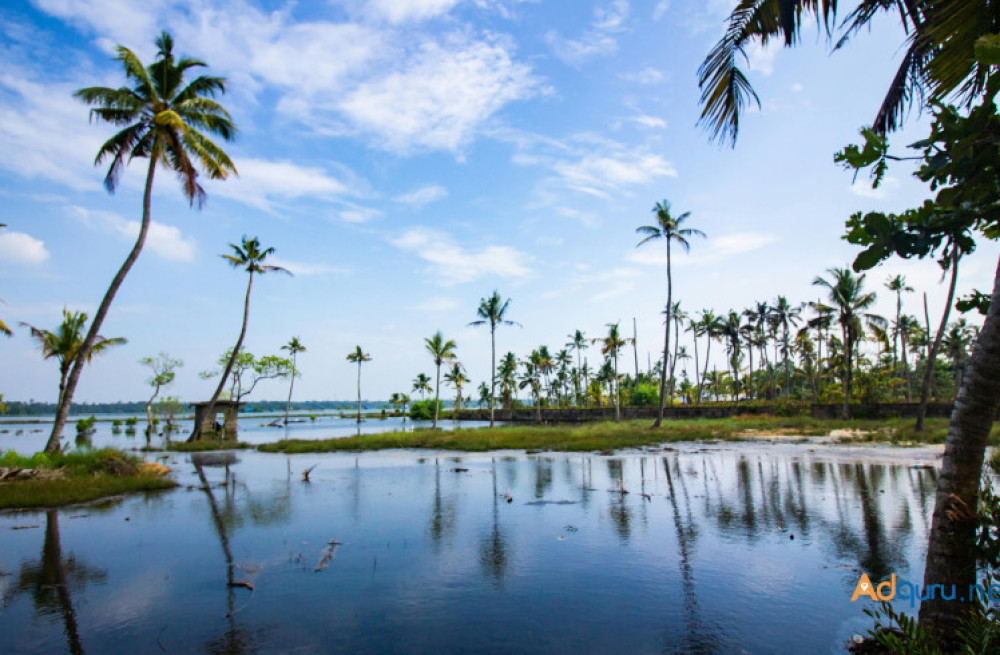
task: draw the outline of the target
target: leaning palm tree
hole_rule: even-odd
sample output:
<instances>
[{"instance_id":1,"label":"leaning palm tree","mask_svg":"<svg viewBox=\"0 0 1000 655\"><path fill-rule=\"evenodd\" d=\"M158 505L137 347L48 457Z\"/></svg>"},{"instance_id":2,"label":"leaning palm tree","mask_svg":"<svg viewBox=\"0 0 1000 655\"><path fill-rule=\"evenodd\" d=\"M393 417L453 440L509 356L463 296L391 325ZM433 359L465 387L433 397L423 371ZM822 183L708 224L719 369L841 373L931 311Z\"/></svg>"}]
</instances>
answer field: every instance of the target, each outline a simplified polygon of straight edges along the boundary
<instances>
[{"instance_id":1,"label":"leaning palm tree","mask_svg":"<svg viewBox=\"0 0 1000 655\"><path fill-rule=\"evenodd\" d=\"M442 363L455 357L455 353L456 343L452 340L445 340L441 332L439 331L429 338L425 338L425 345L426 349L431 356L436 367L436 376L434 410L434 416L432 428L436 428L439 414L440 371Z\"/></svg>"},{"instance_id":2,"label":"leaning palm tree","mask_svg":"<svg viewBox=\"0 0 1000 655\"><path fill-rule=\"evenodd\" d=\"M142 250L151 224L150 210L154 176L158 164L176 172L181 180L183 193L191 205L203 206L206 198L205 191L198 182L199 167L212 179L224 180L237 169L226 153L202 132L209 132L230 141L237 131L227 112L213 97L225 92L225 78L201 75L185 84L185 76L190 70L206 66L202 61L185 57L174 59L172 38L164 31L156 40L158 53L155 61L146 67L129 48L118 46L116 59L122 63L128 85L119 88L95 87L81 89L74 95L93 107L90 118L110 123L122 129L102 145L96 157L95 164L111 161L103 183L109 192L114 192L126 165L137 158L149 159L144 191L142 218L135 244L105 293L81 347L81 353L67 379L66 393L58 405L46 452L57 450L70 405L85 362L117 292Z\"/></svg>"},{"instance_id":3,"label":"leaning palm tree","mask_svg":"<svg viewBox=\"0 0 1000 655\"><path fill-rule=\"evenodd\" d=\"M276 251L273 247L262 248L257 237L249 238L243 235L241 245L229 243L232 253L219 255L234 268L241 268L248 273L248 283L245 296L244 309L240 335L225 367L219 382L207 406L207 416L213 416L214 408L232 370L235 362L242 348L246 333L248 321L251 291L255 273L261 275L272 272L280 272L291 275L289 271L279 266L265 264L266 259ZM196 423L194 429L188 441L192 442L202 438L201 425Z\"/></svg>"},{"instance_id":4,"label":"leaning palm tree","mask_svg":"<svg viewBox=\"0 0 1000 655\"><path fill-rule=\"evenodd\" d=\"M495 403L496 363L495 335L497 327L503 325L521 325L516 322L504 319L510 303L510 299L503 300L496 289L490 297L481 299L477 312L479 319L468 324L471 326L489 325L491 340L491 358L490 427L494 427Z\"/></svg>"},{"instance_id":5,"label":"leaning palm tree","mask_svg":"<svg viewBox=\"0 0 1000 655\"><path fill-rule=\"evenodd\" d=\"M58 398L60 402L65 397L67 381L71 368L79 357L83 357L85 364L90 362L93 356L104 352L113 347L127 344L126 338L107 338L97 335L91 348L86 354L82 354L83 332L88 316L84 313L62 309L63 319L59 326L53 331L38 328L25 323L20 324L28 328L32 337L40 348L44 359L56 359L59 365L60 377Z\"/></svg>"},{"instance_id":6,"label":"leaning palm tree","mask_svg":"<svg viewBox=\"0 0 1000 655\"><path fill-rule=\"evenodd\" d=\"M390 401L396 408L396 410L401 412L402 416L402 423L405 424L406 420L406 407L410 402L410 398L406 393L393 392L390 397Z\"/></svg>"},{"instance_id":7,"label":"leaning palm tree","mask_svg":"<svg viewBox=\"0 0 1000 655\"><path fill-rule=\"evenodd\" d=\"M670 360L671 310L673 306L672 293L671 243L675 242L687 253L690 249L690 238L694 236L706 236L701 230L683 227L684 222L689 218L690 211L675 217L670 214L670 203L666 200L657 203L652 210L656 216L656 224L641 226L635 232L646 236L636 245L638 247L657 239L662 239L666 242L667 266L667 315L665 323L665 337L663 353L663 365L660 372L660 400L657 416L653 427L660 427L663 417L663 409L666 398L666 384L667 364Z\"/></svg>"},{"instance_id":8,"label":"leaning palm tree","mask_svg":"<svg viewBox=\"0 0 1000 655\"><path fill-rule=\"evenodd\" d=\"M454 407L454 412L460 411L462 403L462 391L464 384L470 381L464 369L460 362L453 362L451 370L445 374L444 378L446 382L456 389L456 397ZM455 417L457 420L457 413Z\"/></svg>"},{"instance_id":9,"label":"leaning palm tree","mask_svg":"<svg viewBox=\"0 0 1000 655\"><path fill-rule=\"evenodd\" d=\"M357 423L361 422L362 403L361 394L361 368L363 363L373 360L370 354L363 352L361 346L357 345L355 349L346 356L347 361L356 363L358 367L357 378L357 392L358 396L357 405Z\"/></svg>"},{"instance_id":10,"label":"leaning palm tree","mask_svg":"<svg viewBox=\"0 0 1000 655\"><path fill-rule=\"evenodd\" d=\"M412 389L413 392L420 392L422 401L425 397L425 394L432 391L432 389L429 384L431 380L430 377L423 373L419 373L414 379Z\"/></svg>"},{"instance_id":11,"label":"leaning palm tree","mask_svg":"<svg viewBox=\"0 0 1000 655\"><path fill-rule=\"evenodd\" d=\"M287 426L289 419L290 404L293 392L294 380L298 373L297 368L297 353L307 351L306 347L302 344L297 336L292 338L289 342L280 348L287 351L291 354L292 365L291 369L289 394L286 403L286 407L284 421Z\"/></svg>"},{"instance_id":12,"label":"leaning palm tree","mask_svg":"<svg viewBox=\"0 0 1000 655\"><path fill-rule=\"evenodd\" d=\"M855 275L848 269L832 268L827 271L831 277L830 281L819 276L814 279L813 284L828 289L830 303L838 313L837 319L841 326L845 353L843 378L844 382L844 397L843 412L844 418L850 418L850 405L853 377L853 360L857 344L863 334L864 324L884 326L886 319L866 311L875 304L876 296L874 292L864 292L865 275Z\"/></svg>"}]
</instances>

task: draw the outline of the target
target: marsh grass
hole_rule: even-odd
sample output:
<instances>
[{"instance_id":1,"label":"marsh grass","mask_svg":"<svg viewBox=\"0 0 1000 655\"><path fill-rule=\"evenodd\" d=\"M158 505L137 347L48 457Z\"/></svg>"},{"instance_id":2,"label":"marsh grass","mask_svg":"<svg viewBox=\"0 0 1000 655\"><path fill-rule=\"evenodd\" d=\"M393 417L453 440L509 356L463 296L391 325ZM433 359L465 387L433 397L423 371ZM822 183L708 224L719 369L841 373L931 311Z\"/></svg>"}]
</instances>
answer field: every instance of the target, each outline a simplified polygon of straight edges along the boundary
<instances>
[{"instance_id":1,"label":"marsh grass","mask_svg":"<svg viewBox=\"0 0 1000 655\"><path fill-rule=\"evenodd\" d=\"M610 421L576 424L536 425L510 425L493 428L458 429L453 431L418 430L413 432L390 432L324 440L284 440L258 446L258 450L265 452L303 453L395 449L429 449L477 452L496 450L608 451L686 441L736 441L788 437L827 436L834 430L848 429L859 435L849 440L895 443L916 440L920 435L906 434L906 426L912 434L912 419L878 420L824 420L801 417L742 416L724 419L669 420L659 429L650 429L650 420L625 421L619 424ZM947 429L947 419L929 421L929 430L923 437L926 443L936 443L941 431Z\"/></svg>"},{"instance_id":2,"label":"marsh grass","mask_svg":"<svg viewBox=\"0 0 1000 655\"><path fill-rule=\"evenodd\" d=\"M139 472L140 459L114 449L72 451L66 454L53 454L37 453L31 456L20 455L12 450L0 455L0 467L25 468L59 471L58 477L0 483L0 509L46 507L82 502L124 493L165 489L177 486L172 479Z\"/></svg>"},{"instance_id":3,"label":"marsh grass","mask_svg":"<svg viewBox=\"0 0 1000 655\"><path fill-rule=\"evenodd\" d=\"M225 441L203 440L205 441L185 442L172 442L164 449L142 449L148 451L165 450L175 452L198 452L228 450L251 449L255 446L251 444L240 442Z\"/></svg>"}]
</instances>

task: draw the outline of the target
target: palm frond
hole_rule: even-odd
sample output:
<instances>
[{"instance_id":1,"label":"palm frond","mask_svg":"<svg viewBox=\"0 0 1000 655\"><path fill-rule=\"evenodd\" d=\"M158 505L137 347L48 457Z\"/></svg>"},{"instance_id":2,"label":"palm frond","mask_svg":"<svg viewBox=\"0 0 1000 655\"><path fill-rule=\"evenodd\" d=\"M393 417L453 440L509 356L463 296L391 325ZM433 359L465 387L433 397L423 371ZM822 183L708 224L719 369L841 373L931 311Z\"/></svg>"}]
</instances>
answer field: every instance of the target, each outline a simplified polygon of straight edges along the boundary
<instances>
[{"instance_id":1,"label":"palm frond","mask_svg":"<svg viewBox=\"0 0 1000 655\"><path fill-rule=\"evenodd\" d=\"M138 84L137 88L142 90L146 97L153 102L158 102L162 99L157 93L154 83L150 78L147 70L137 56L130 50L123 46L118 46L117 49L118 54L116 58L121 61L125 70L126 77L136 80Z\"/></svg>"}]
</instances>

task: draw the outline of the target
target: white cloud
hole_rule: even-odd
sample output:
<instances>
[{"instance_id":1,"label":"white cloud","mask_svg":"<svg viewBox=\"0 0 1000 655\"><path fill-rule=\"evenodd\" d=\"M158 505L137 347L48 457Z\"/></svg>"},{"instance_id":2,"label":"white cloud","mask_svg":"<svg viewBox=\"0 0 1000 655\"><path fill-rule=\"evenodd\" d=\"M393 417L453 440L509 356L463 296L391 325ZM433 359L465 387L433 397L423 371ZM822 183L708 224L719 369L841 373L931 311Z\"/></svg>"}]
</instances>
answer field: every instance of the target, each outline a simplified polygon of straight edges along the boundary
<instances>
[{"instance_id":1,"label":"white cloud","mask_svg":"<svg viewBox=\"0 0 1000 655\"><path fill-rule=\"evenodd\" d=\"M639 115L631 117L630 120L643 127L654 129L665 129L667 125L666 121L660 118L643 114L639 114Z\"/></svg>"},{"instance_id":2,"label":"white cloud","mask_svg":"<svg viewBox=\"0 0 1000 655\"><path fill-rule=\"evenodd\" d=\"M660 83L664 78L663 72L655 68L647 66L641 70L630 73L624 73L619 76L627 81L639 84L648 85L652 85Z\"/></svg>"},{"instance_id":3,"label":"white cloud","mask_svg":"<svg viewBox=\"0 0 1000 655\"><path fill-rule=\"evenodd\" d=\"M800 83L793 83L790 88L791 91L795 93L800 93L804 90L804 86Z\"/></svg>"},{"instance_id":4,"label":"white cloud","mask_svg":"<svg viewBox=\"0 0 1000 655\"><path fill-rule=\"evenodd\" d=\"M569 188L598 197L610 198L612 194L624 188L647 184L661 177L676 177L677 173L672 164L658 155L642 151L622 151L594 154L587 154L573 161L562 161L555 164L554 169Z\"/></svg>"},{"instance_id":5,"label":"white cloud","mask_svg":"<svg viewBox=\"0 0 1000 655\"><path fill-rule=\"evenodd\" d=\"M146 240L145 246L161 259L176 262L189 262L195 260L196 244L193 238L185 237L177 227L157 222L151 221ZM141 225L139 221L129 221L111 212L92 210L73 205L68 207L68 211L76 218L93 228L119 235L124 241L131 241L138 237Z\"/></svg>"},{"instance_id":6,"label":"white cloud","mask_svg":"<svg viewBox=\"0 0 1000 655\"><path fill-rule=\"evenodd\" d=\"M393 23L417 20L425 20L446 13L458 4L461 0L371 0L371 7L383 17Z\"/></svg>"},{"instance_id":7,"label":"white cloud","mask_svg":"<svg viewBox=\"0 0 1000 655\"><path fill-rule=\"evenodd\" d=\"M352 205L347 208L340 210L336 212L337 216L343 221L356 224L365 223L382 215L379 210L355 205Z\"/></svg>"},{"instance_id":8,"label":"white cloud","mask_svg":"<svg viewBox=\"0 0 1000 655\"><path fill-rule=\"evenodd\" d=\"M670 5L670 0L660 0L655 6L653 12L652 17L654 21L660 20L666 13L669 9Z\"/></svg>"},{"instance_id":9,"label":"white cloud","mask_svg":"<svg viewBox=\"0 0 1000 655\"><path fill-rule=\"evenodd\" d=\"M240 174L223 181L211 183L210 192L265 210L272 210L274 200L292 200L305 197L327 199L354 193L359 183L355 182L352 188L346 183L332 176L323 168L299 165L287 160L272 161L252 158L239 158L235 163Z\"/></svg>"},{"instance_id":10,"label":"white cloud","mask_svg":"<svg viewBox=\"0 0 1000 655\"><path fill-rule=\"evenodd\" d=\"M617 51L618 43L614 35L624 30L624 24L628 17L630 7L627 0L613 0L612 2L596 6L594 10L594 17L590 27L579 37L575 39L564 37L554 30L548 32L544 38L557 58L572 66L579 66L594 57L613 53Z\"/></svg>"},{"instance_id":11,"label":"white cloud","mask_svg":"<svg viewBox=\"0 0 1000 655\"><path fill-rule=\"evenodd\" d=\"M883 179L878 188L873 188L870 179L866 176L859 176L857 180L849 187L851 192L856 195L868 199L883 200L890 196L900 185L899 180L892 176L887 176Z\"/></svg>"},{"instance_id":12,"label":"white cloud","mask_svg":"<svg viewBox=\"0 0 1000 655\"><path fill-rule=\"evenodd\" d=\"M776 238L772 235L749 232L741 232L717 236L710 235L704 240L699 237L690 237L691 248L689 253L684 253L678 249L673 250L671 260L672 266L713 264L733 257L760 249L775 242ZM666 266L665 246L658 240L631 251L626 255L626 260L638 264Z\"/></svg>"},{"instance_id":13,"label":"white cloud","mask_svg":"<svg viewBox=\"0 0 1000 655\"><path fill-rule=\"evenodd\" d=\"M478 127L508 103L532 95L537 84L528 67L512 60L512 47L503 40L475 41L455 34L443 44L428 41L396 69L380 77L365 81L346 94L337 107L357 130L371 135L380 147L399 152L427 149L459 150L473 137Z\"/></svg>"},{"instance_id":14,"label":"white cloud","mask_svg":"<svg viewBox=\"0 0 1000 655\"><path fill-rule=\"evenodd\" d=\"M25 233L2 230L0 234L0 264L35 265L41 264L49 259L50 254L45 247L44 242Z\"/></svg>"},{"instance_id":15,"label":"white cloud","mask_svg":"<svg viewBox=\"0 0 1000 655\"><path fill-rule=\"evenodd\" d=\"M748 63L748 67L750 71L758 72L765 77L769 76L773 73L775 60L782 47L778 40L773 40L766 46L762 46L755 41L748 49L747 53Z\"/></svg>"},{"instance_id":16,"label":"white cloud","mask_svg":"<svg viewBox=\"0 0 1000 655\"><path fill-rule=\"evenodd\" d=\"M478 249L465 247L459 244L448 234L427 228L417 227L408 230L398 237L388 239L391 244L402 250L413 253L431 264L430 271L443 286L474 281L490 274L503 278L527 278L531 273L529 255L507 246L486 246Z\"/></svg>"},{"instance_id":17,"label":"white cloud","mask_svg":"<svg viewBox=\"0 0 1000 655\"><path fill-rule=\"evenodd\" d=\"M415 190L411 192L397 196L394 200L400 203L420 206L446 198L449 195L447 189L439 185L429 185Z\"/></svg>"},{"instance_id":18,"label":"white cloud","mask_svg":"<svg viewBox=\"0 0 1000 655\"><path fill-rule=\"evenodd\" d=\"M275 257L268 258L268 264L278 266L287 270L294 275L299 276L324 275L341 275L350 273L350 269L321 264L292 261Z\"/></svg>"}]
</instances>

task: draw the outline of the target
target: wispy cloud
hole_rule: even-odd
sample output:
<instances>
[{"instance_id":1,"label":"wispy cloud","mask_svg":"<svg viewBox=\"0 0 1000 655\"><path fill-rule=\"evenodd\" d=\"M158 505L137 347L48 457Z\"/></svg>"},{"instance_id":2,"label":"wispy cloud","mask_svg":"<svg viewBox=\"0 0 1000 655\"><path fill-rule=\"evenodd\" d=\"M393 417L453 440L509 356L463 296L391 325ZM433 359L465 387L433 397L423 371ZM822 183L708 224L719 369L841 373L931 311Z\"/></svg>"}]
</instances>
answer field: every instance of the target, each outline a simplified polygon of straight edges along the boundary
<instances>
[{"instance_id":1,"label":"wispy cloud","mask_svg":"<svg viewBox=\"0 0 1000 655\"><path fill-rule=\"evenodd\" d=\"M179 262L189 262L195 260L196 244L193 238L185 237L177 227L152 221L147 234L146 245L156 256L166 261ZM129 221L114 213L89 209L74 204L67 208L69 214L92 228L118 235L123 241L133 240L138 237L141 224L137 221Z\"/></svg>"},{"instance_id":2,"label":"wispy cloud","mask_svg":"<svg viewBox=\"0 0 1000 655\"><path fill-rule=\"evenodd\" d=\"M611 2L595 7L593 19L589 28L577 38L567 38L553 30L546 33L545 40L557 58L572 66L578 66L595 57L616 52L618 48L616 34L624 30L624 24L628 16L630 8L627 0L612 0Z\"/></svg>"},{"instance_id":3,"label":"wispy cloud","mask_svg":"<svg viewBox=\"0 0 1000 655\"><path fill-rule=\"evenodd\" d=\"M372 0L369 7L391 23L400 23L409 21L424 20L438 16L448 12L461 1L459 0Z\"/></svg>"},{"instance_id":4,"label":"wispy cloud","mask_svg":"<svg viewBox=\"0 0 1000 655\"><path fill-rule=\"evenodd\" d=\"M397 196L393 199L397 202L410 205L421 206L444 199L448 196L448 190L442 186L438 185L429 185L417 189L411 192Z\"/></svg>"},{"instance_id":5,"label":"wispy cloud","mask_svg":"<svg viewBox=\"0 0 1000 655\"><path fill-rule=\"evenodd\" d=\"M646 184L663 177L676 177L677 173L672 164L658 155L639 149L628 149L623 148L611 151L585 154L575 159L557 162L553 168L568 188L597 197L609 198L617 191L629 187Z\"/></svg>"},{"instance_id":6,"label":"wispy cloud","mask_svg":"<svg viewBox=\"0 0 1000 655\"><path fill-rule=\"evenodd\" d=\"M32 266L42 264L50 258L50 254L42 241L22 232L0 230L0 265L9 264Z\"/></svg>"},{"instance_id":7,"label":"wispy cloud","mask_svg":"<svg viewBox=\"0 0 1000 655\"><path fill-rule=\"evenodd\" d=\"M530 256L509 246L488 246L472 248L461 245L446 233L428 228L419 227L407 230L398 237L390 238L389 242L397 248L415 254L430 264L430 273L442 285L451 285L475 281L485 276L494 275L503 278L525 278L531 275Z\"/></svg>"},{"instance_id":8,"label":"wispy cloud","mask_svg":"<svg viewBox=\"0 0 1000 655\"><path fill-rule=\"evenodd\" d=\"M268 258L268 263L285 269L294 275L299 276L328 275L343 275L351 273L351 269L342 267L335 267L324 264L301 262L274 257Z\"/></svg>"},{"instance_id":9,"label":"wispy cloud","mask_svg":"<svg viewBox=\"0 0 1000 655\"><path fill-rule=\"evenodd\" d=\"M648 66L640 70L633 72L620 74L621 79L631 82L644 85L653 85L662 82L664 78L664 74L659 70L652 67Z\"/></svg>"},{"instance_id":10,"label":"wispy cloud","mask_svg":"<svg viewBox=\"0 0 1000 655\"><path fill-rule=\"evenodd\" d=\"M882 200L892 195L895 190L900 186L899 180L891 176L886 176L882 181L878 188L873 188L870 180L866 177L859 177L849 188L852 193L863 198L870 199Z\"/></svg>"},{"instance_id":11,"label":"wispy cloud","mask_svg":"<svg viewBox=\"0 0 1000 655\"><path fill-rule=\"evenodd\" d=\"M701 265L718 263L732 257L758 250L773 243L777 240L773 235L749 232L740 232L710 237L706 241L696 237L691 240L691 249L689 253L675 252L671 260L671 266ZM638 264L666 266L666 255L664 250L655 242L628 252L625 260Z\"/></svg>"},{"instance_id":12,"label":"wispy cloud","mask_svg":"<svg viewBox=\"0 0 1000 655\"><path fill-rule=\"evenodd\" d=\"M220 182L211 182L210 192L266 211L274 211L276 202L292 200L301 198L330 199L346 195L355 195L362 183L353 178L351 185L333 176L325 169L314 166L305 166L286 160L273 161L254 158L239 158L237 164L239 175ZM345 170L345 176L351 178L355 177Z\"/></svg>"}]
</instances>

